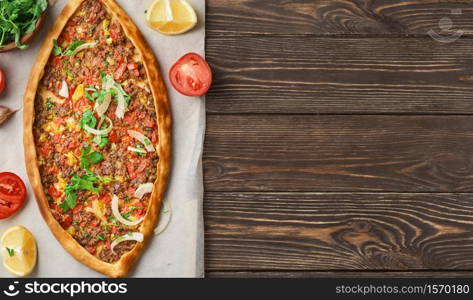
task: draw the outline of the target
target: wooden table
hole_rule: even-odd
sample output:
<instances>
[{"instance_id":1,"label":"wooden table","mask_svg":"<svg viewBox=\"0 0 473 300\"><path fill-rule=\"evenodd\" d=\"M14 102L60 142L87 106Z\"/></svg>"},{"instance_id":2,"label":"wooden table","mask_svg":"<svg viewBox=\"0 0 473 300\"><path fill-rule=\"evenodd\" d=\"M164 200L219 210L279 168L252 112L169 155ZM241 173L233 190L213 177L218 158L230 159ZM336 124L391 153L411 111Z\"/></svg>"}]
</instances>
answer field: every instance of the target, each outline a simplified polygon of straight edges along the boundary
<instances>
[{"instance_id":1,"label":"wooden table","mask_svg":"<svg viewBox=\"0 0 473 300\"><path fill-rule=\"evenodd\" d=\"M277 277L332 276L473 276L473 202L473 1L412 0L408 1L372 0L207 0L207 57L214 71L214 83L207 99L207 130L203 164L205 180L206 276ZM460 39L447 43L430 38L429 29L445 36L463 35Z\"/></svg>"}]
</instances>

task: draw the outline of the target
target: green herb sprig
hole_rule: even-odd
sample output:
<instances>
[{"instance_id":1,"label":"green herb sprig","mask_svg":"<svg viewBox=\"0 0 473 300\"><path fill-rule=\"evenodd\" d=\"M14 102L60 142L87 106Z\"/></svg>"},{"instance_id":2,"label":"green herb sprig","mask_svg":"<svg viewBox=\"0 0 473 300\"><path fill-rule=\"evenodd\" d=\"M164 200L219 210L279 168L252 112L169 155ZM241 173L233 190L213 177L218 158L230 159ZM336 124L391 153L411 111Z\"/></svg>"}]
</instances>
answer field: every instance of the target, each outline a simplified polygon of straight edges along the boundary
<instances>
[{"instance_id":1,"label":"green herb sprig","mask_svg":"<svg viewBox=\"0 0 473 300\"><path fill-rule=\"evenodd\" d=\"M8 43L15 42L16 46L21 49L27 48L27 45L22 44L21 39L22 36L33 32L36 28L36 24L41 15L46 9L48 5L47 0L0 0L0 49Z\"/></svg>"}]
</instances>

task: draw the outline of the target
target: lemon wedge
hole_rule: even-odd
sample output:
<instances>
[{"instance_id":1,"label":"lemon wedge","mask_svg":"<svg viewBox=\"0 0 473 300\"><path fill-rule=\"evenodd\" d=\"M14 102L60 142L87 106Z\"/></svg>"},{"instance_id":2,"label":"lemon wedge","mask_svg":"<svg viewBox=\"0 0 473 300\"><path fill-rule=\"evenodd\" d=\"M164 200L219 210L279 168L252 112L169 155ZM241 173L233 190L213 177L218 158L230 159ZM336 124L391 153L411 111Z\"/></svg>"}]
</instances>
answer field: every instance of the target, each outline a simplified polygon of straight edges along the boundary
<instances>
[{"instance_id":1,"label":"lemon wedge","mask_svg":"<svg viewBox=\"0 0 473 300\"><path fill-rule=\"evenodd\" d=\"M146 20L149 26L155 30L165 35L176 35L184 33L194 28L197 23L197 17L195 12L191 5L186 0L155 0L150 6L146 14Z\"/></svg>"},{"instance_id":2,"label":"lemon wedge","mask_svg":"<svg viewBox=\"0 0 473 300\"><path fill-rule=\"evenodd\" d=\"M0 244L4 267L12 273L17 276L23 277L29 275L33 270L36 264L37 256L37 249L35 239L31 232L23 226L12 226L1 236Z\"/></svg>"}]
</instances>

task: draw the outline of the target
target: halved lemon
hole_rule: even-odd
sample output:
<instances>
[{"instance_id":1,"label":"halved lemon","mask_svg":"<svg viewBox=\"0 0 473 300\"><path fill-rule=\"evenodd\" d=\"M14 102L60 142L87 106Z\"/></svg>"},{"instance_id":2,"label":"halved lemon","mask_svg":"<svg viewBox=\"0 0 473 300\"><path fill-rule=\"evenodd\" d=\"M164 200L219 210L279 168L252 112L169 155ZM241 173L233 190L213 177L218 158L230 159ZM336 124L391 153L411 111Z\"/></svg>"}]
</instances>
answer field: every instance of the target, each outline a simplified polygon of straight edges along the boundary
<instances>
[{"instance_id":1,"label":"halved lemon","mask_svg":"<svg viewBox=\"0 0 473 300\"><path fill-rule=\"evenodd\" d=\"M1 238L0 243L1 251L3 258L3 264L5 268L15 275L23 277L29 275L33 270L36 264L37 256L37 249L35 239L31 232L24 227L19 225L11 227L5 231Z\"/></svg>"},{"instance_id":2,"label":"halved lemon","mask_svg":"<svg viewBox=\"0 0 473 300\"><path fill-rule=\"evenodd\" d=\"M195 12L191 5L186 0L155 0L150 6L146 14L146 20L149 26L160 33L167 35L177 35L188 31L195 27L197 23L197 17Z\"/></svg>"}]
</instances>

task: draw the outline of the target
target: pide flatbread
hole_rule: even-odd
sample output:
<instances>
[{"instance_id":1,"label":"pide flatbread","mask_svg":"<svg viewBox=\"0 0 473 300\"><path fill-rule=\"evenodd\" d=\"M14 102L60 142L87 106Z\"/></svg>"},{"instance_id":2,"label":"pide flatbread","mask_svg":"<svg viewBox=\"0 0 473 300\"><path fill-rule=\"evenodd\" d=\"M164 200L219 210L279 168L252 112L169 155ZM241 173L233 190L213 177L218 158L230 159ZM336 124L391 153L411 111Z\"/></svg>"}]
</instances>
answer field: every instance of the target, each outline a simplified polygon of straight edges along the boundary
<instances>
[{"instance_id":1,"label":"pide flatbread","mask_svg":"<svg viewBox=\"0 0 473 300\"><path fill-rule=\"evenodd\" d=\"M59 242L77 260L95 270L112 277L122 277L126 275L148 242L156 225L170 169L171 141L171 118L166 89L160 74L157 61L138 29L124 11L112 0L70 0L47 35L33 68L24 98L24 145L27 170L42 216Z\"/></svg>"}]
</instances>

